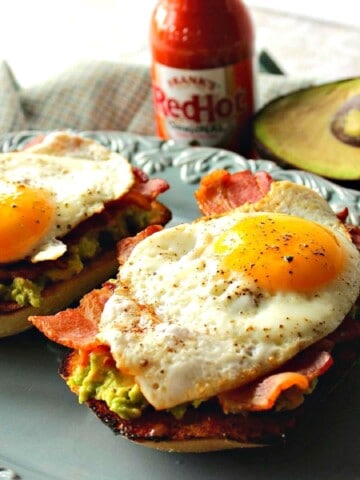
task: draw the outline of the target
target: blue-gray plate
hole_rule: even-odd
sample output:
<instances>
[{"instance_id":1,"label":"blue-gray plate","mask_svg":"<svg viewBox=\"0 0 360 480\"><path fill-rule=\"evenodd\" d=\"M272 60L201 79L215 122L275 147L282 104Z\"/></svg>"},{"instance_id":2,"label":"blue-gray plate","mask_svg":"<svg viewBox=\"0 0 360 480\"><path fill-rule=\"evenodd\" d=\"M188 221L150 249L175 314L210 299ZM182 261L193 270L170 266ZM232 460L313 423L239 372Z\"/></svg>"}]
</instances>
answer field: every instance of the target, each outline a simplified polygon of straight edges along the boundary
<instances>
[{"instance_id":1,"label":"blue-gray plate","mask_svg":"<svg viewBox=\"0 0 360 480\"><path fill-rule=\"evenodd\" d=\"M0 479L17 478L28 480L176 480L187 478L198 480L222 479L227 480L360 480L360 366L355 367L337 390L312 412L307 422L299 426L290 444L276 448L248 449L201 454L180 454L159 452L142 447L116 436L84 406L79 404L56 372L64 350L48 341L37 331L31 330L19 335L0 340ZM253 171L266 170L276 179L285 179L310 186L326 198L336 212L347 206L349 210L349 220L353 223L360 223L360 192L345 189L312 174L294 170L283 170L272 162L248 160L227 151L201 147L183 148L169 141L117 132L81 132L86 136L96 139L107 146L128 156L132 163L142 168L151 176L161 176L170 182L171 189L160 198L173 212L172 224L195 219L199 214L193 195L199 179L207 172L215 168L225 168L231 171L246 169ZM0 135L0 151L19 149L40 132L33 132Z\"/></svg>"}]
</instances>

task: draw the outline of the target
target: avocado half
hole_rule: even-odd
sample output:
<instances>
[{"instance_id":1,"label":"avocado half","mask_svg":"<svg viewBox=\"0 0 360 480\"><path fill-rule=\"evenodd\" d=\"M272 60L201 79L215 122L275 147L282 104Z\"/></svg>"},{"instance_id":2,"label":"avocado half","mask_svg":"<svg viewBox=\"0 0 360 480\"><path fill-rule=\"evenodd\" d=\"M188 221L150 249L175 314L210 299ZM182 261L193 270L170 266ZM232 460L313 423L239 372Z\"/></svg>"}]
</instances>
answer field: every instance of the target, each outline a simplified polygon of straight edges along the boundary
<instances>
[{"instance_id":1,"label":"avocado half","mask_svg":"<svg viewBox=\"0 0 360 480\"><path fill-rule=\"evenodd\" d=\"M336 181L356 181L360 179L360 77L320 85L299 90L276 99L264 106L254 117L254 146L260 157L273 160L286 167L292 167L309 171Z\"/></svg>"}]
</instances>

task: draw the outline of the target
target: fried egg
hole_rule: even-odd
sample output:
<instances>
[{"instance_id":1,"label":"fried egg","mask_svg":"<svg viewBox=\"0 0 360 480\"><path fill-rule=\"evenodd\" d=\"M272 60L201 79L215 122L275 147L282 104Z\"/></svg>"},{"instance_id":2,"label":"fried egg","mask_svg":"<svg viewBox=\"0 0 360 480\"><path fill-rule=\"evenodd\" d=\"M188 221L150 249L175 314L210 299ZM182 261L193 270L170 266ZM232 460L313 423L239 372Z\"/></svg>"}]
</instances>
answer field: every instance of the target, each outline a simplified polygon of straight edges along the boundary
<instances>
[{"instance_id":1,"label":"fried egg","mask_svg":"<svg viewBox=\"0 0 360 480\"><path fill-rule=\"evenodd\" d=\"M135 181L131 166L124 157L109 150L92 140L65 133L54 133L46 137L42 143L20 152L2 153L0 159L0 263L8 263L30 257L32 262L59 259L66 251L66 245L61 239L82 221L103 210L105 203L119 198L129 190Z\"/></svg>"},{"instance_id":2,"label":"fried egg","mask_svg":"<svg viewBox=\"0 0 360 480\"><path fill-rule=\"evenodd\" d=\"M109 346L119 369L133 376L147 400L157 409L165 409L197 399L204 399L245 384L279 367L299 352L335 330L358 297L360 288L360 255L344 227L323 198L307 187L285 182L273 182L267 195L256 204L249 204L219 216L201 218L191 224L183 224L159 232L138 243L119 272L117 289L104 308L99 328L98 338Z\"/></svg>"}]
</instances>

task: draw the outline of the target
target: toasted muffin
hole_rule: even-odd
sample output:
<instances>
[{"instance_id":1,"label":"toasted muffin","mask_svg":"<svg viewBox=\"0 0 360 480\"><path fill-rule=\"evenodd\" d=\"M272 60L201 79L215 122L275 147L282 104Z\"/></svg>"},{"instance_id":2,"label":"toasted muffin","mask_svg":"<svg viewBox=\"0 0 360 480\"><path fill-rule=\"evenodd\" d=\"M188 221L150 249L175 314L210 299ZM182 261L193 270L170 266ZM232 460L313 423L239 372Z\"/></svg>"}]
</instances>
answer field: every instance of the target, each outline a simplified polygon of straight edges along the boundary
<instances>
[{"instance_id":1,"label":"toasted muffin","mask_svg":"<svg viewBox=\"0 0 360 480\"><path fill-rule=\"evenodd\" d=\"M356 310L360 289L360 255L356 241L356 228L347 226L331 209L325 200L309 188L284 181L266 181L265 190L253 200L214 214L210 212L191 223L168 228L150 226L134 237L120 241L118 247L119 269L117 278L84 296L77 309L68 309L53 316L31 317L30 321L50 339L72 349L61 366L60 374L81 402L85 402L114 432L142 445L170 451L195 452L269 445L283 441L312 402L342 377L359 355L360 330ZM222 203L221 195L213 204Z\"/></svg>"}]
</instances>

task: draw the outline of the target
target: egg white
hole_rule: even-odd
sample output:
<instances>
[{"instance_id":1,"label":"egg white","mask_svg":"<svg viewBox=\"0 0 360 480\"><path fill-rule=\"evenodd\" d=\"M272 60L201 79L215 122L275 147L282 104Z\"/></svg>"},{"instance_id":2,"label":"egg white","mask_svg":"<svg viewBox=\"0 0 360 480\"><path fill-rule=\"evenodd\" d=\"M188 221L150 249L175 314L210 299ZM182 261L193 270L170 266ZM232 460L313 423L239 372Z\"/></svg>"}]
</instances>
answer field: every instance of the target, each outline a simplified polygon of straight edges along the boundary
<instances>
[{"instance_id":1,"label":"egg white","mask_svg":"<svg viewBox=\"0 0 360 480\"><path fill-rule=\"evenodd\" d=\"M129 190L135 181L131 166L127 160L121 155L110 151L95 141L64 133L57 133L48 136L43 143L32 147L24 151L0 154L0 173L2 184L21 184L45 190L55 207L55 218L53 224L44 238L40 239L34 250L28 253L32 262L38 262L46 260L54 260L64 254L67 248L61 239L65 235L84 220L103 210L105 203L119 198Z\"/></svg>"},{"instance_id":2,"label":"egg white","mask_svg":"<svg viewBox=\"0 0 360 480\"><path fill-rule=\"evenodd\" d=\"M196 399L204 399L244 384L280 366L297 353L330 333L339 325L359 295L360 285L360 255L342 225L325 200L308 188L286 182L274 182L269 193L257 204L244 206L221 216L202 218L191 224L185 224L164 230L147 238L135 247L127 262L120 269L117 289L106 305L99 326L99 339L109 345L118 368L134 377L146 399L157 409L169 408ZM310 294L280 291L271 294L258 288L251 280L238 272L229 272L225 275L214 252L214 244L219 236L247 215L259 215L258 211L275 211L281 213L290 213L319 223L330 228L342 246L345 257L343 270L334 280Z\"/></svg>"}]
</instances>

